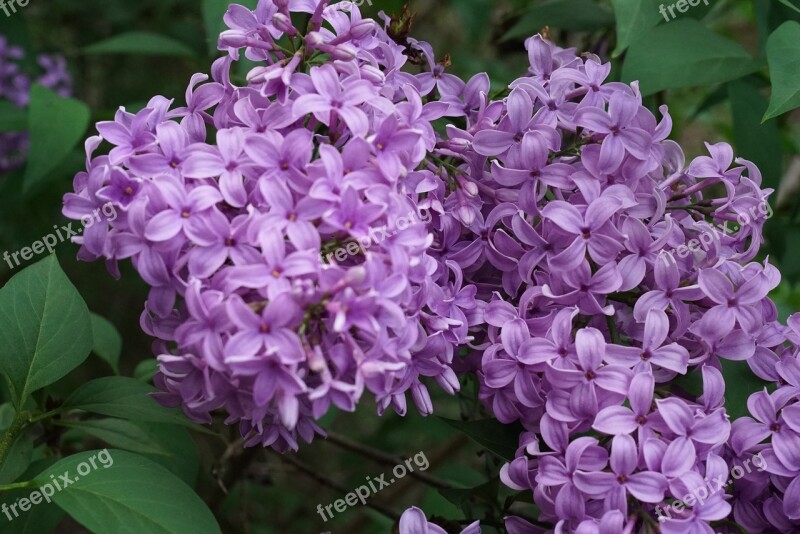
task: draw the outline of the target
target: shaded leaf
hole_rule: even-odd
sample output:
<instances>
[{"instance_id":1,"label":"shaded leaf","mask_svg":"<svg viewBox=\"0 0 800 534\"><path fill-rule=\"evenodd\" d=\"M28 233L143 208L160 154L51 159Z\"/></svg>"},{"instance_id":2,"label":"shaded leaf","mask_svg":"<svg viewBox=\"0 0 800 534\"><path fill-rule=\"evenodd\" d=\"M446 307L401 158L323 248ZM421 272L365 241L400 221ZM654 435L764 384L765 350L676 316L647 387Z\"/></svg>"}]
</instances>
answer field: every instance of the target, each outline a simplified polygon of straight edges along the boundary
<instances>
[{"instance_id":1,"label":"shaded leaf","mask_svg":"<svg viewBox=\"0 0 800 534\"><path fill-rule=\"evenodd\" d=\"M217 534L220 529L212 513L190 487L165 468L144 457L116 449L104 451L92 451L80 453L61 460L37 476L35 480L41 487L51 483L51 475L57 477L67 472L74 481L53 495L54 502L82 525L95 532L170 534ZM96 469L91 469L90 458L95 458ZM78 475L81 464L90 468L83 467L84 476Z\"/></svg>"},{"instance_id":2,"label":"shaded leaf","mask_svg":"<svg viewBox=\"0 0 800 534\"><path fill-rule=\"evenodd\" d=\"M614 17L612 13L592 0L550 0L528 8L520 19L505 35L502 40L505 41L521 37L526 38L536 34L546 26L575 31L594 31L606 28L612 27L614 23Z\"/></svg>"},{"instance_id":3,"label":"shaded leaf","mask_svg":"<svg viewBox=\"0 0 800 534\"><path fill-rule=\"evenodd\" d=\"M793 21L787 21L771 34L767 42L767 54L772 82L772 93L768 108L762 120L768 120L800 106L800 23Z\"/></svg>"},{"instance_id":4,"label":"shaded leaf","mask_svg":"<svg viewBox=\"0 0 800 534\"><path fill-rule=\"evenodd\" d=\"M151 435L157 440L161 448L166 449L166 454L149 454L145 456L168 469L190 486L194 487L199 473L200 465L200 458L197 445L191 435L185 428L167 424L149 423L146 426Z\"/></svg>"},{"instance_id":5,"label":"shaded leaf","mask_svg":"<svg viewBox=\"0 0 800 534\"><path fill-rule=\"evenodd\" d=\"M515 456L515 452L519 444L519 437L522 431L521 426L517 424L505 425L494 419L471 421L461 421L448 419L439 417L440 419L452 427L464 433L478 444L505 459L512 460Z\"/></svg>"},{"instance_id":6,"label":"shaded leaf","mask_svg":"<svg viewBox=\"0 0 800 534\"><path fill-rule=\"evenodd\" d=\"M24 184L24 189L28 190L39 183L64 160L84 137L90 119L90 110L86 105L78 100L60 97L54 92L37 84L31 90L28 117L28 127L30 138L30 146Z\"/></svg>"},{"instance_id":7,"label":"shaded leaf","mask_svg":"<svg viewBox=\"0 0 800 534\"><path fill-rule=\"evenodd\" d=\"M118 364L122 347L122 339L115 326L108 320L92 312L91 319L94 342L92 351L109 364L115 373L119 374Z\"/></svg>"},{"instance_id":8,"label":"shaded leaf","mask_svg":"<svg viewBox=\"0 0 800 534\"><path fill-rule=\"evenodd\" d=\"M116 376L99 378L83 384L70 395L61 407L66 410L76 409L113 417L127 419L137 422L168 423L186 426L196 430L209 432L192 423L178 410L161 406L150 395L157 390L144 382L133 378Z\"/></svg>"},{"instance_id":9,"label":"shaded leaf","mask_svg":"<svg viewBox=\"0 0 800 534\"><path fill-rule=\"evenodd\" d=\"M725 397L725 408L731 420L748 415L747 400L752 394L762 390L766 387L774 391L774 384L766 382L756 376L745 361L733 361L721 359L722 371L726 386Z\"/></svg>"},{"instance_id":10,"label":"shaded leaf","mask_svg":"<svg viewBox=\"0 0 800 534\"><path fill-rule=\"evenodd\" d=\"M158 363L156 359L152 358L139 362L134 370L133 377L144 382L151 382L158 369Z\"/></svg>"},{"instance_id":11,"label":"shaded leaf","mask_svg":"<svg viewBox=\"0 0 800 534\"><path fill-rule=\"evenodd\" d=\"M14 105L10 101L0 101L0 132L16 132L28 130L28 116L25 110Z\"/></svg>"},{"instance_id":12,"label":"shaded leaf","mask_svg":"<svg viewBox=\"0 0 800 534\"><path fill-rule=\"evenodd\" d=\"M629 83L638 79L643 95L649 95L662 90L720 83L737 79L758 69L759 65L738 43L720 36L693 19L683 19L659 26L651 30L647 38L631 44L628 50L622 73L623 81Z\"/></svg>"},{"instance_id":13,"label":"shaded leaf","mask_svg":"<svg viewBox=\"0 0 800 534\"><path fill-rule=\"evenodd\" d=\"M616 22L617 44L613 55L618 57L633 42L646 35L659 23L660 16L657 5L658 0L612 0Z\"/></svg>"},{"instance_id":14,"label":"shaded leaf","mask_svg":"<svg viewBox=\"0 0 800 534\"><path fill-rule=\"evenodd\" d=\"M141 454L159 454L166 455L167 451L150 432L145 425L136 423L124 419L109 418L75 421L65 421L60 424L69 428L74 429L101 440L112 447L122 449Z\"/></svg>"},{"instance_id":15,"label":"shaded leaf","mask_svg":"<svg viewBox=\"0 0 800 534\"><path fill-rule=\"evenodd\" d=\"M86 47L83 51L87 55L106 54L159 55L164 56L192 57L196 54L192 49L183 43L170 37L146 32L128 32L102 41Z\"/></svg>"},{"instance_id":16,"label":"shaded leaf","mask_svg":"<svg viewBox=\"0 0 800 534\"><path fill-rule=\"evenodd\" d=\"M62 270L55 256L50 256L25 269L13 277L0 292L0 369L8 381L12 400L18 409L29 394L58 380L78 366L87 358L92 346L91 324L87 307L81 296Z\"/></svg>"},{"instance_id":17,"label":"shaded leaf","mask_svg":"<svg viewBox=\"0 0 800 534\"><path fill-rule=\"evenodd\" d=\"M777 123L774 119L761 124L761 119L767 108L767 102L756 87L746 80L738 80L728 84L728 88L731 105L733 121L733 134L736 151L740 156L752 161L758 166L763 176L763 188L777 188L782 174L782 164L783 158L780 131Z\"/></svg>"},{"instance_id":18,"label":"shaded leaf","mask_svg":"<svg viewBox=\"0 0 800 534\"><path fill-rule=\"evenodd\" d=\"M799 8L793 4L790 0L778 0L780 3L788 7L798 13L800 13L800 8Z\"/></svg>"},{"instance_id":19,"label":"shaded leaf","mask_svg":"<svg viewBox=\"0 0 800 534\"><path fill-rule=\"evenodd\" d=\"M487 510L491 511L497 502L500 483L499 477L496 477L483 484L472 488L462 489L458 488L440 489L439 492L447 500L461 509L466 517L481 517L480 510Z\"/></svg>"}]
</instances>

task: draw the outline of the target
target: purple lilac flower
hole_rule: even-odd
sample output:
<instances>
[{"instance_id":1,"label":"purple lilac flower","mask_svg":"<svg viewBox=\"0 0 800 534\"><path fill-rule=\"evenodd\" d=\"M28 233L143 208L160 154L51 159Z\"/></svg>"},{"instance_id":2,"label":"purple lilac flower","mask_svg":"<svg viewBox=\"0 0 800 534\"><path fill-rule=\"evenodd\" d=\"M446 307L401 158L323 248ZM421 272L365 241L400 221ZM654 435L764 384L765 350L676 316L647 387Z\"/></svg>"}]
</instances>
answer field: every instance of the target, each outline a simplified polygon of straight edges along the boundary
<instances>
[{"instance_id":1,"label":"purple lilac flower","mask_svg":"<svg viewBox=\"0 0 800 534\"><path fill-rule=\"evenodd\" d=\"M401 71L408 58L378 23L363 19L353 3L295 2L290 9L314 13L307 36L292 26L286 2L260 1L255 11L233 4L224 19L231 29L222 34L218 45L229 54L212 65L212 79L199 73L190 80L185 106L172 108L168 100L157 96L135 115L120 108L113 120L97 124L100 137L87 145L88 171L75 179L75 192L65 196L64 215L76 219L99 202L114 202L121 215L83 238L79 255L86 260L104 257L112 267L128 257L152 289L141 321L147 332L175 349L160 353L159 401L181 407L194 420L208 422L211 410L227 409L229 425L237 422L247 443L287 450L323 431L313 423L332 406L352 411L365 392L374 395L380 412L390 407L403 414L407 407L407 394L424 415L434 410L425 382L436 382L452 395L460 386L451 367L458 347L471 341L469 327L480 322L474 287L463 283L463 269L453 263L446 279L434 276L430 234L417 216L416 171L439 140L431 123L446 114L451 105L435 101L423 78ZM228 73L242 53L261 64L250 73L246 87L234 87ZM272 46L280 37L296 38L305 50L289 60ZM93 154L102 139L113 145L107 156ZM215 139L208 138L209 126L216 130Z\"/></svg>"},{"instance_id":2,"label":"purple lilac flower","mask_svg":"<svg viewBox=\"0 0 800 534\"><path fill-rule=\"evenodd\" d=\"M709 154L687 163L679 145L667 139L672 123L665 106L657 117L643 105L637 84L606 83L610 65L534 36L526 42L531 67L502 100L491 100L485 74L463 83L435 61L431 46L409 38L410 51L394 42L377 22L364 20L351 2L260 0L255 11L231 5L218 46L228 54L213 64L211 82L202 74L192 78L184 107L174 108L161 96L135 115L121 110L87 145L87 171L75 177L75 192L65 196L65 215L75 219L102 201L116 202L121 216L80 240L82 259L106 258L114 273L118 261L129 258L152 289L141 322L160 343L159 401L182 408L193 421L210 422L212 411L223 409L249 444L288 450L324 431L314 422L333 406L352 411L366 392L374 397L379 409L406 413L408 396L423 415L433 412L429 383L453 394L460 387L456 371L476 373L484 408L502 423L523 425L517 457L501 469L501 480L514 490L531 490L541 521L560 533L634 532L668 505L747 462L760 468L663 519L663 532L713 532L712 523L732 520L754 531L794 532L800 528L800 315L781 325L768 294L781 280L769 262L751 263L761 245L764 216L723 233L714 230L765 204L772 191L761 187L761 173L725 144L708 145ZM724 360L739 361L773 386L750 397L750 416L732 421L725 402ZM401 533L440 532L414 507L402 515ZM241 54L257 63L244 87L233 86L229 72ZM512 534L542 531L525 519L510 516L505 523ZM291 25L290 10L312 14L307 34ZM424 224L395 224L419 207L432 215ZM274 44L282 38L295 39L297 52L288 57ZM428 70L410 73L408 55L423 56ZM702 378L702 390L686 391L676 378ZM459 117L442 136L432 121ZM108 155L93 155L102 138L114 145Z\"/></svg>"},{"instance_id":3,"label":"purple lilac flower","mask_svg":"<svg viewBox=\"0 0 800 534\"><path fill-rule=\"evenodd\" d=\"M760 452L775 459L769 473L749 476L759 484L739 484L675 515L662 525L667 532L712 532L711 522L742 519L756 531L794 532L800 503L798 422L800 367L797 360L800 329L779 325L775 308L767 296L780 277L770 264L750 263L762 241L763 217L753 217L753 224L727 228L745 209L764 214L770 190L761 188L761 174L750 162L735 159L727 144L707 145L710 153L687 164L679 146L667 139L672 122L664 106L659 120L643 106L637 84L605 83L610 67L596 57L561 49L537 35L526 42L531 62L529 74L513 82L508 98L462 108L467 120L465 129L450 128L417 182L425 183L428 205L438 205L433 222L439 277L454 263L462 269L464 282L478 288L475 298L483 304L483 330L472 328L472 347L481 353L480 396L488 411L505 424L519 420L525 428L517 458L502 469L501 478L515 490L531 490L542 521L557 526L559 533L633 530L642 519L627 522L630 494L640 513L656 518L656 507L683 497L698 479L732 469ZM752 417L731 422L725 404L722 362L726 360L745 362L756 375L781 386L775 393L758 393L750 403ZM676 377L703 376L702 393L676 395L671 389ZM595 450L596 461L581 466L583 453ZM600 527L613 511L613 527ZM713 197L712 186L724 191L722 198Z\"/></svg>"}]
</instances>

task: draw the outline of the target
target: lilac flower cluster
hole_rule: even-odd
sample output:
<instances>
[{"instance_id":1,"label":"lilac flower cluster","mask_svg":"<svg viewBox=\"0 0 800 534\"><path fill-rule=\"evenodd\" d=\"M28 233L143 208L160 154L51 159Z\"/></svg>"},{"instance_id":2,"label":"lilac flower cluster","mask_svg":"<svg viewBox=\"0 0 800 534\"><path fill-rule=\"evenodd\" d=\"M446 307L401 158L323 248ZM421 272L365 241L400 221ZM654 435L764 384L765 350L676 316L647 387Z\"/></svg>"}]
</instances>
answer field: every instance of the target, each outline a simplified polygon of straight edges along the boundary
<instances>
[{"instance_id":1,"label":"lilac flower cluster","mask_svg":"<svg viewBox=\"0 0 800 534\"><path fill-rule=\"evenodd\" d=\"M409 59L377 22L362 18L355 4L261 0L256 11L231 4L219 45L228 55L214 62L211 81L201 74L193 77L183 108L160 96L134 114L121 108L113 121L98 123L99 136L87 141L88 170L75 178L74 192L65 196L64 215L76 219L111 201L122 215L109 226L92 226L80 240L82 260L105 258L114 273L120 260L130 259L151 290L142 319L143 329L158 339L160 401L182 407L194 421L210 422L212 410L226 409L229 424L238 423L247 444L297 449L298 437L309 441L320 429L315 423L332 405L351 412L366 390L374 395L380 412L390 408L404 415L409 391L418 411L429 415L433 408L423 377L433 380L451 394L460 387L451 365L455 347L468 342L465 314L477 305L465 296L454 305L443 297L452 287L436 285L435 262L428 254L431 236L423 223L393 224L417 210L414 171L437 142L431 122L451 112L448 103L422 101L435 87L430 75L415 76L400 70ZM334 265L323 261L328 252L364 241L374 228L394 228L393 234ZM241 54L261 64L249 73L244 88L231 82L231 67ZM93 155L103 141L113 145L107 155ZM307 27L294 23L306 14Z\"/></svg>"},{"instance_id":2,"label":"lilac flower cluster","mask_svg":"<svg viewBox=\"0 0 800 534\"><path fill-rule=\"evenodd\" d=\"M0 35L0 101L6 101L18 108L24 108L28 106L30 89L32 82L30 77L21 67L21 63L25 56L23 49L10 44L5 36ZM65 59L59 55L38 55L37 61L43 72L35 81L62 96L67 97L71 95L71 77L67 70ZM24 132L0 132L0 174L15 170L25 163L29 145L28 134Z\"/></svg>"},{"instance_id":3,"label":"lilac flower cluster","mask_svg":"<svg viewBox=\"0 0 800 534\"><path fill-rule=\"evenodd\" d=\"M770 190L762 188L759 170L722 142L687 164L680 146L668 139L672 122L664 106L658 118L644 106L637 86L607 82L611 67L596 57L558 48L538 35L527 40L530 72L511 84L503 100L492 99L486 73L464 81L445 72L429 44L404 37L395 41L394 21L363 19L356 5L315 0L260 0L255 11L232 4L218 45L228 54L214 63L211 78L194 76L181 108L160 95L135 114L122 109L87 142L87 166L65 198L64 215L76 219L111 201L121 215L107 226L94 225L79 240L82 260L104 259L116 275L119 261L129 258L151 289L141 321L143 329L157 339L159 399L202 423L222 409L250 444L287 450L323 431L315 423L331 406L350 411L368 390L382 412L390 407L403 415L409 393L421 414L433 412L424 376L451 394L460 388L455 371L478 374L481 400L500 422L524 425L516 459L503 467L500 478L513 489L531 490L544 522L563 533L629 533L644 522L656 525L656 511L761 455L769 466L672 513L660 524L661 532L713 532L732 520L754 531L794 532L800 523L800 362L800 315L782 327L768 293L779 283L780 273L767 262L756 263ZM753 417L731 421L725 406L724 366L736 364L779 388L753 395L748 405ZM431 212L430 224L408 225L377 243L370 234L414 210ZM439 532L416 507L404 513L400 532ZM367 239L372 245L334 265L324 262L326 253ZM248 73L246 86L235 86L230 73L241 55L260 64ZM510 517L505 526L515 534L541 531L523 519ZM701 249L690 245L709 233L719 237ZM432 123L447 116L446 136L437 135ZM737 228L721 236L714 228L739 221ZM691 378L703 383L701 393L689 394ZM674 257L670 252L686 245L693 254ZM104 141L112 146L106 155L94 155Z\"/></svg>"},{"instance_id":4,"label":"lilac flower cluster","mask_svg":"<svg viewBox=\"0 0 800 534\"><path fill-rule=\"evenodd\" d=\"M579 57L536 36L526 42L531 64L527 75L513 82L504 101L490 102L483 94L466 109L466 125L449 128L449 140L439 145L440 165L428 173L430 204L439 208L432 254L485 302L483 332L474 332L481 358L475 367L481 382L481 399L501 423L520 421L525 428L516 460L503 467L502 480L513 489L532 490L543 521L556 525L558 532L622 532L622 519L633 515L654 523L654 507L689 494L705 480L723 476L758 452L765 452L773 477L758 472L736 484L732 495L722 489L663 521L661 532L715 532L709 524L732 517L753 528L796 531L800 514L799 452L794 406L797 399L797 341L778 322L776 308L767 295L781 277L772 265L751 262L759 249L764 216L753 216L772 191L761 187L761 175L753 163L735 159L728 144L708 145L709 154L686 163L680 146L667 139L672 124L664 106L659 121L644 105L636 84L606 83L611 67L593 56ZM746 362L756 376L785 385L776 392L756 395L750 402L755 419L730 422L724 404L725 383L721 370L725 361ZM749 220L704 250L693 246L691 256L674 258L670 252L710 231L711 226L742 220L742 212ZM700 397L673 392L687 374L703 378ZM759 444L772 434L772 448Z\"/></svg>"}]
</instances>

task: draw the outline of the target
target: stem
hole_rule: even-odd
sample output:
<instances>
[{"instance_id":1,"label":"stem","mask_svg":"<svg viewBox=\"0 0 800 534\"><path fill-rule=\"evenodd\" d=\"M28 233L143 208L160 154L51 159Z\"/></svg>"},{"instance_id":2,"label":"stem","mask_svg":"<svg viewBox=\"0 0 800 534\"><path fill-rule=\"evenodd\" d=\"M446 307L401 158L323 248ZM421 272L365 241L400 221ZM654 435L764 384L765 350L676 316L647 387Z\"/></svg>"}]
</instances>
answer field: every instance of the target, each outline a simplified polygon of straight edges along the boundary
<instances>
[{"instance_id":1,"label":"stem","mask_svg":"<svg viewBox=\"0 0 800 534\"><path fill-rule=\"evenodd\" d=\"M56 409L30 417L29 422L32 424L51 417L58 414L62 412L62 408L56 408Z\"/></svg>"},{"instance_id":2,"label":"stem","mask_svg":"<svg viewBox=\"0 0 800 534\"><path fill-rule=\"evenodd\" d=\"M447 162L440 158L431 154L427 157L431 160L446 168L452 172L464 175L467 174L465 170L459 168L452 164Z\"/></svg>"},{"instance_id":3,"label":"stem","mask_svg":"<svg viewBox=\"0 0 800 534\"><path fill-rule=\"evenodd\" d=\"M0 485L0 492L21 489L37 488L38 484L34 481L27 481L25 482L19 482L6 485Z\"/></svg>"},{"instance_id":4,"label":"stem","mask_svg":"<svg viewBox=\"0 0 800 534\"><path fill-rule=\"evenodd\" d=\"M620 344L620 337L618 332L614 321L613 316L606 316L607 323L612 341L615 344Z\"/></svg>"},{"instance_id":5,"label":"stem","mask_svg":"<svg viewBox=\"0 0 800 534\"><path fill-rule=\"evenodd\" d=\"M639 515L643 520L645 524L652 528L655 533L660 533L661 531L659 523L648 514L644 509L640 508L638 512Z\"/></svg>"},{"instance_id":6,"label":"stem","mask_svg":"<svg viewBox=\"0 0 800 534\"><path fill-rule=\"evenodd\" d=\"M329 431L327 431L328 436L327 440L333 444L350 451L367 457L380 464L391 466L399 465L404 463L403 459L354 441L348 438ZM456 487L452 484L435 476L427 474L426 472L410 471L409 476L417 479L433 487L440 489L452 489Z\"/></svg>"},{"instance_id":7,"label":"stem","mask_svg":"<svg viewBox=\"0 0 800 534\"><path fill-rule=\"evenodd\" d=\"M245 479L245 475L250 465L256 457L258 451L257 447L246 448L242 450L244 440L237 440L229 446L223 454L217 467L223 472L217 475L216 485L212 494L208 499L209 507L213 510L217 508L221 505L228 493L229 488L233 487L237 481Z\"/></svg>"},{"instance_id":8,"label":"stem","mask_svg":"<svg viewBox=\"0 0 800 534\"><path fill-rule=\"evenodd\" d=\"M289 454L274 453L282 461L290 465L303 474L321 484L327 487L344 494L351 493L350 489L307 466ZM382 514L396 523L400 520L400 515L388 508L380 504L369 501L364 505Z\"/></svg>"},{"instance_id":9,"label":"stem","mask_svg":"<svg viewBox=\"0 0 800 534\"><path fill-rule=\"evenodd\" d=\"M3 466L13 445L19 435L30 422L30 414L26 411L20 411L15 414L13 421L10 426L0 441L0 466Z\"/></svg>"}]
</instances>

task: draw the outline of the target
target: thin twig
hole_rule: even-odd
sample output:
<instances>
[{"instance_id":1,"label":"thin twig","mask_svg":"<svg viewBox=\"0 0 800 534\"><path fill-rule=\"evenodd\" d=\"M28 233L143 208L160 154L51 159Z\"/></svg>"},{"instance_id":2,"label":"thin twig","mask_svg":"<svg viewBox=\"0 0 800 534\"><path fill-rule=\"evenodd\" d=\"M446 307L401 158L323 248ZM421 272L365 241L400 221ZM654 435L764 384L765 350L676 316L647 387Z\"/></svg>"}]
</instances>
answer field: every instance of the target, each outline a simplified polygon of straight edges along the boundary
<instances>
[{"instance_id":1,"label":"thin twig","mask_svg":"<svg viewBox=\"0 0 800 534\"><path fill-rule=\"evenodd\" d=\"M289 453L285 454L270 451L283 462L293 466L296 470L317 482L338 492L345 494L350 493L352 490L346 487L334 480L302 463ZM388 508L376 502L367 501L365 505L390 519L396 523L400 520L400 515Z\"/></svg>"},{"instance_id":2,"label":"thin twig","mask_svg":"<svg viewBox=\"0 0 800 534\"><path fill-rule=\"evenodd\" d=\"M395 466L403 464L404 460L398 456L393 455L377 449L361 444L346 437L327 430L327 441L349 451L365 456L380 464L391 466ZM422 471L409 471L408 475L438 489L452 489L456 487L451 483Z\"/></svg>"}]
</instances>

